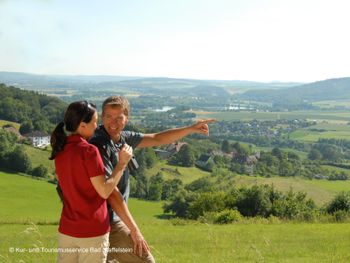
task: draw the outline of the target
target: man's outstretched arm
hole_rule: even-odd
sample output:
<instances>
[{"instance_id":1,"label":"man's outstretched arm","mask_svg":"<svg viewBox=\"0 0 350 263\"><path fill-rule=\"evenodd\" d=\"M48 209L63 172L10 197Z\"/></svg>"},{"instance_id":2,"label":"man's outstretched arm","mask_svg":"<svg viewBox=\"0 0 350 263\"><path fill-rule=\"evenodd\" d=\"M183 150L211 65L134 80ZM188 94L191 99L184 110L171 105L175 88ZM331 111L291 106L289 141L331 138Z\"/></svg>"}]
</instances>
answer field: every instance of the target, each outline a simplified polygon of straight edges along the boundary
<instances>
[{"instance_id":1,"label":"man's outstretched arm","mask_svg":"<svg viewBox=\"0 0 350 263\"><path fill-rule=\"evenodd\" d=\"M121 194L117 188L116 188L108 198L108 202L112 208L118 215L128 228L129 228L131 237L133 241L134 247L134 253L141 257L144 253L147 254L151 251L148 245L131 214Z\"/></svg>"},{"instance_id":2,"label":"man's outstretched arm","mask_svg":"<svg viewBox=\"0 0 350 263\"><path fill-rule=\"evenodd\" d=\"M176 141L190 134L195 133L206 135L210 134L209 133L209 129L208 124L216 121L214 119L208 119L199 121L192 125L184 127L171 129L163 131L158 133L152 134L145 134L138 146L140 148L157 146L171 143Z\"/></svg>"}]
</instances>

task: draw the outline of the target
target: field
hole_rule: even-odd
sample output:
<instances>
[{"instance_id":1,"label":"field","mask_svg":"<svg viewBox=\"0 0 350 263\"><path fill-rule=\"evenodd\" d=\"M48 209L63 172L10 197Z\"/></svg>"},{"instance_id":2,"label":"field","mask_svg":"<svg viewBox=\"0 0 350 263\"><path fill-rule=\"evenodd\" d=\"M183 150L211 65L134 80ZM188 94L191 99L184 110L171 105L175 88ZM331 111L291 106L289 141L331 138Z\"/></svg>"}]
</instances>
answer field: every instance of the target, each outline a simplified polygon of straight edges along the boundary
<instances>
[{"instance_id":1,"label":"field","mask_svg":"<svg viewBox=\"0 0 350 263\"><path fill-rule=\"evenodd\" d=\"M350 244L350 224L309 224L270 222L266 220L252 221L230 225L214 225L178 220L165 220L158 216L162 214L161 202L149 202L131 199L129 204L132 212L143 233L150 245L157 262L172 263L201 262L205 263L226 262L338 262L350 262L350 255L348 251ZM56 195L54 185L14 174L0 172L0 184L1 188L0 197L0 262L36 262L55 262L56 255L52 250L56 249L57 227L61 205Z\"/></svg>"},{"instance_id":2,"label":"field","mask_svg":"<svg viewBox=\"0 0 350 263\"><path fill-rule=\"evenodd\" d=\"M322 206L328 202L338 193L342 191L349 191L350 187L350 181L340 181L318 180L311 180L299 178L294 178L276 177L270 178L256 177L242 176L238 176L234 178L234 183L238 186L250 186L256 184L260 185L265 184L272 185L278 190L285 192L289 190L306 192L308 197L312 198L318 206Z\"/></svg>"},{"instance_id":3,"label":"field","mask_svg":"<svg viewBox=\"0 0 350 263\"><path fill-rule=\"evenodd\" d=\"M6 125L11 125L17 129L18 131L20 127L20 124L18 123L4 120L0 120L0 127L2 127Z\"/></svg>"},{"instance_id":4,"label":"field","mask_svg":"<svg viewBox=\"0 0 350 263\"><path fill-rule=\"evenodd\" d=\"M50 154L51 154L51 150L49 146L48 148L50 149L43 149L35 148L31 146L27 145L24 145L26 153L27 153L32 163L32 167L35 168L35 167L40 165L41 164L48 168L50 174L54 174L54 169L55 171L54 165L54 161L49 160Z\"/></svg>"},{"instance_id":5,"label":"field","mask_svg":"<svg viewBox=\"0 0 350 263\"><path fill-rule=\"evenodd\" d=\"M286 119L290 120L297 119L303 119L319 121L331 121L341 123L348 122L350 118L349 112L345 111L304 111L282 112L244 112L246 111L236 112L233 111L229 112L206 112L196 111L197 117L200 118L215 118L218 120L239 120L246 121L255 119L260 120L267 120Z\"/></svg>"},{"instance_id":6,"label":"field","mask_svg":"<svg viewBox=\"0 0 350 263\"><path fill-rule=\"evenodd\" d=\"M230 183L238 187L245 186L251 186L256 184L260 185L264 184L273 185L278 190L285 192L289 191L289 190L306 192L308 197L312 198L318 206L322 206L331 200L338 192L350 190L350 181L340 181L318 180L312 180L296 177L274 177L270 178L260 177L242 176L238 175L224 183ZM179 167L168 165L163 162L158 162L154 167L147 171L147 176L152 176L160 172L163 174L165 180L179 178L185 185L197 179L210 175L210 173L201 170L195 167L186 168L184 167ZM349 171L345 169L329 166L323 166L330 170L345 171ZM176 173L176 168L179 173ZM215 178L211 179L215 181Z\"/></svg>"},{"instance_id":7,"label":"field","mask_svg":"<svg viewBox=\"0 0 350 263\"><path fill-rule=\"evenodd\" d=\"M193 181L202 177L210 175L210 173L208 172L203 171L195 167L179 167L166 164L163 160L160 162L156 163L156 165L147 171L147 176L153 176L160 172L163 174L165 180L178 178L179 179L185 184L191 183Z\"/></svg>"}]
</instances>

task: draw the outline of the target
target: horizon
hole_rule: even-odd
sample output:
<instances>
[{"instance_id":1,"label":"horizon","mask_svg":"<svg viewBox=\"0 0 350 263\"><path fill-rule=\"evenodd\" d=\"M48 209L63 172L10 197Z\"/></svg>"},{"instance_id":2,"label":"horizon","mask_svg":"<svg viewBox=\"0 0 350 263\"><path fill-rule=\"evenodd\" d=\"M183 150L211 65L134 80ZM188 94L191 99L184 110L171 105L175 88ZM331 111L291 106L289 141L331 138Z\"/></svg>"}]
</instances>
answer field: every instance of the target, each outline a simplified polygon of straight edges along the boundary
<instances>
[{"instance_id":1,"label":"horizon","mask_svg":"<svg viewBox=\"0 0 350 263\"><path fill-rule=\"evenodd\" d=\"M259 82L290 82L307 83L346 76L350 67L350 54L348 50L350 38L346 33L350 18L347 13L350 7L350 3L343 0L311 0L307 1L297 0L268 0L263 2L256 0L221 0L204 2L199 0L180 1L141 0L127 3L116 0L108 0L101 2L94 0L88 2L60 0L35 0L19 1L1 0L0 8L0 71L19 72L41 75L80 75L158 77L206 80L237 80Z\"/></svg>"},{"instance_id":2,"label":"horizon","mask_svg":"<svg viewBox=\"0 0 350 263\"><path fill-rule=\"evenodd\" d=\"M348 76L338 77L333 77L325 79L316 80L308 82L292 81L282 81L278 80L264 81L258 81L246 79L206 79L190 78L178 77L156 76L136 76L124 75L116 74L118 75L104 74L68 74L70 73L64 74L55 74L57 73L49 74L41 74L29 72L4 71L0 70L0 73L18 74L22 74L38 76L62 77L121 77L126 78L149 79L171 79L182 80L205 81L224 81L231 82L229 81L236 82L234 81L241 82L246 82L267 83L265 84L274 83L284 83L307 84L329 80L349 78Z\"/></svg>"}]
</instances>

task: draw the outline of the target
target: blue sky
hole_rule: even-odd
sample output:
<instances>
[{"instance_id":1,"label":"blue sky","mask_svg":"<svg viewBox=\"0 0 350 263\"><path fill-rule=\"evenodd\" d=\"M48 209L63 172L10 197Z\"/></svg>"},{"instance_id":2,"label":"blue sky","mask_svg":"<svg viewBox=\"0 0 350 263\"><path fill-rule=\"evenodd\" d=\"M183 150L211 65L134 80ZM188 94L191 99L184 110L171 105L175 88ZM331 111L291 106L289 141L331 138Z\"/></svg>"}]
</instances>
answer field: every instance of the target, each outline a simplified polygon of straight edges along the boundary
<instances>
[{"instance_id":1,"label":"blue sky","mask_svg":"<svg viewBox=\"0 0 350 263\"><path fill-rule=\"evenodd\" d=\"M344 0L217 0L132 0L128 1L110 0L0 0L0 71L14 71L44 74L77 74L142 76L265 81L299 81L308 82L330 78L350 76L350 37L348 32L350 3Z\"/></svg>"}]
</instances>

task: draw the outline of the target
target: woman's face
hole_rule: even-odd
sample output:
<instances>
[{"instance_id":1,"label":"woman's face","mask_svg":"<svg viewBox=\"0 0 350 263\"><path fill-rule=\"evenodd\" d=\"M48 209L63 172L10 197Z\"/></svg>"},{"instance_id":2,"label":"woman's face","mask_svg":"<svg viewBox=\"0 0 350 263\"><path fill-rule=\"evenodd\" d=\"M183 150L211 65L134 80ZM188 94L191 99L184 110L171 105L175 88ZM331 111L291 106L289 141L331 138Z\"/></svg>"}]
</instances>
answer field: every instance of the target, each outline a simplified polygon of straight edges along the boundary
<instances>
[{"instance_id":1,"label":"woman's face","mask_svg":"<svg viewBox=\"0 0 350 263\"><path fill-rule=\"evenodd\" d=\"M97 125L98 115L96 111L92 117L91 121L89 123L85 123L82 136L87 139L93 136L95 129L96 131Z\"/></svg>"}]
</instances>

